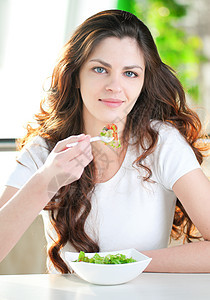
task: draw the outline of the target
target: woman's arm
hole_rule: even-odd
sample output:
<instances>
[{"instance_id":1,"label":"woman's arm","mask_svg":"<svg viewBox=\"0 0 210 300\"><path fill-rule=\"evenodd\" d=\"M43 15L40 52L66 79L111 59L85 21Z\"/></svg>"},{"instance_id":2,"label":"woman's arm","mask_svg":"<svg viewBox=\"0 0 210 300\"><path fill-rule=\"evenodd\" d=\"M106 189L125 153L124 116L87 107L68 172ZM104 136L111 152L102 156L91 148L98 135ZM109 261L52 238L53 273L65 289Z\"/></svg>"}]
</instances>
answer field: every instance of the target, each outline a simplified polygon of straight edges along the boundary
<instances>
[{"instance_id":1,"label":"woman's arm","mask_svg":"<svg viewBox=\"0 0 210 300\"><path fill-rule=\"evenodd\" d=\"M151 262L145 271L150 272L210 272L210 183L208 179L200 169L196 169L183 176L174 184L173 189L177 197L178 197L194 224L202 235L205 241L196 242L173 247L168 248L148 251L143 251L144 254L153 258Z\"/></svg>"},{"instance_id":2,"label":"woman's arm","mask_svg":"<svg viewBox=\"0 0 210 300\"><path fill-rule=\"evenodd\" d=\"M49 200L48 196L46 192L46 186L44 183L42 174L36 173L28 182L23 188L16 192L13 187L6 187L1 197L1 203L7 201L5 205L0 209L0 237L1 241L0 246L0 261L4 259L9 252L15 245L23 234L35 219L41 210L42 210ZM11 195L14 190L14 195L12 198L8 198L8 195Z\"/></svg>"},{"instance_id":3,"label":"woman's arm","mask_svg":"<svg viewBox=\"0 0 210 300\"><path fill-rule=\"evenodd\" d=\"M18 241L22 235L35 219L39 213L62 186L69 184L80 178L84 170L84 167L92 161L92 156L90 142L90 137L81 136L69 138L58 143L48 157L45 163L19 191L15 188L9 187L6 188L0 199L0 251L0 261L5 257ZM65 145L76 141L79 141L78 145L66 150Z\"/></svg>"},{"instance_id":4,"label":"woman's arm","mask_svg":"<svg viewBox=\"0 0 210 300\"><path fill-rule=\"evenodd\" d=\"M145 270L145 272L153 272L186 273L210 273L210 241L202 241L167 248L147 251L142 251L142 253L152 258L152 260L148 267Z\"/></svg>"}]
</instances>

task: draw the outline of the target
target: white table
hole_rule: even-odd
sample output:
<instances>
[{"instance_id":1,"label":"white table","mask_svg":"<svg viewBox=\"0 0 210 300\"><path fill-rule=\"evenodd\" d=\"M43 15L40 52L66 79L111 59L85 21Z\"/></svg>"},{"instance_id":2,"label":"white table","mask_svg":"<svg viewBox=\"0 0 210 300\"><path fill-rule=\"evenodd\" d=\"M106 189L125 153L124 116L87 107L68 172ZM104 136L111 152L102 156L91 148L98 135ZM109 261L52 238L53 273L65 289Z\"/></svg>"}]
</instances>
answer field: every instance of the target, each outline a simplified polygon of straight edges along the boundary
<instances>
[{"instance_id":1,"label":"white table","mask_svg":"<svg viewBox=\"0 0 210 300\"><path fill-rule=\"evenodd\" d=\"M69 299L84 300L94 299L107 300L135 300L140 299L157 300L161 299L169 300L174 299L179 300L183 299L187 300L210 299L210 274L175 274L153 273L143 273L137 278L125 284L112 286L102 286L90 284L78 278L74 275L56 275L52 274L22 275L0 275L0 300L65 300Z\"/></svg>"}]
</instances>

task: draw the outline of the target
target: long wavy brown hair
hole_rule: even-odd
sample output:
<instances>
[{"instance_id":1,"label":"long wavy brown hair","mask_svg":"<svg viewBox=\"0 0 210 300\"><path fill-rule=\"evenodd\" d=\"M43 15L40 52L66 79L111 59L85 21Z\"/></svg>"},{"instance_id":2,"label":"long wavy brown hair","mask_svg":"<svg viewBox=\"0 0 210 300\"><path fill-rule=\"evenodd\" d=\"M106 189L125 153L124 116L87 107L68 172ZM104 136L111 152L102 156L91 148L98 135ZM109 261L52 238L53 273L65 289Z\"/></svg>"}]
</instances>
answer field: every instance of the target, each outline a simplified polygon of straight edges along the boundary
<instances>
[{"instance_id":1,"label":"long wavy brown hair","mask_svg":"<svg viewBox=\"0 0 210 300\"><path fill-rule=\"evenodd\" d=\"M200 164L202 163L203 157L201 150L196 146L196 142L201 135L201 123L197 115L187 105L183 88L172 69L162 62L153 39L149 30L135 15L124 11L116 10L108 10L95 14L78 27L72 37L66 44L53 72L50 89L41 103L41 111L36 116L37 125L35 128L28 124L28 134L21 140L20 148L24 146L30 138L39 135L45 139L51 151L56 143L64 138L84 132L84 126L82 116L83 105L78 85L78 76L81 67L98 43L106 37L116 37L120 39L128 37L134 38L138 43L143 53L145 61L145 81L141 92L133 108L128 115L123 135L123 141L127 142L132 135L136 137L136 146L143 148L143 153L134 161L135 166L146 169L148 176L143 180L149 180L152 174L151 170L143 163L145 158L153 152L157 144L158 138L158 132L151 125L151 120L158 120L171 123L176 127L192 148ZM87 235L84 228L86 220L91 210L91 194L94 190L95 180L95 171L93 160L85 169L80 179L67 186L62 187L45 208L51 212L52 222L57 233L58 238L51 247L48 254L56 269L62 273L70 272L68 267L60 256L60 249L69 241L77 251L96 252L100 250L98 244ZM186 212L178 199L176 208L171 236L178 239L184 231L188 243L193 237L193 225ZM56 198L60 199L59 203Z\"/></svg>"}]
</instances>

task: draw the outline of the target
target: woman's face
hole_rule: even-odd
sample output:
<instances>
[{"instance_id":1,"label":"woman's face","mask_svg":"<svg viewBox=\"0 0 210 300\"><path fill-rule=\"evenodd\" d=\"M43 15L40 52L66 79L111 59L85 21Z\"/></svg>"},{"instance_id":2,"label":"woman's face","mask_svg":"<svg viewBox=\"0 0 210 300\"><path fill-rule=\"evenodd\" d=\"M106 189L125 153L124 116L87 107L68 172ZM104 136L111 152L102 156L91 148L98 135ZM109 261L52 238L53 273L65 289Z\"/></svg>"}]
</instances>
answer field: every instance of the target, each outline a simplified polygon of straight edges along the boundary
<instances>
[{"instance_id":1,"label":"woman's face","mask_svg":"<svg viewBox=\"0 0 210 300\"><path fill-rule=\"evenodd\" d=\"M87 121L93 125L98 123L95 122L100 122L102 127L108 123L114 123L123 126L126 121L126 117L133 107L141 91L143 85L145 65L143 55L135 39L127 37L121 39L114 37L108 37L101 41L95 48L81 68L79 75L79 86L83 102L83 112L84 122Z\"/></svg>"}]
</instances>

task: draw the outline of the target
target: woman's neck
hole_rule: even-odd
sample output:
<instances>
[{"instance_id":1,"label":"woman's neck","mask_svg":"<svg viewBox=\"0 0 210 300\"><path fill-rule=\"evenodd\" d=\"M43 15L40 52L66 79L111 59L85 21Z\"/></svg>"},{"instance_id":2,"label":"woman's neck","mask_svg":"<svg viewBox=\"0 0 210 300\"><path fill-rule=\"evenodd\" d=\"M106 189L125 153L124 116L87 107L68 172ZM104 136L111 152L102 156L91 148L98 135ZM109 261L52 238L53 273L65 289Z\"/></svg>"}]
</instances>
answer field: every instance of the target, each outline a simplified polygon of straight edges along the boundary
<instances>
[{"instance_id":1,"label":"woman's neck","mask_svg":"<svg viewBox=\"0 0 210 300\"><path fill-rule=\"evenodd\" d=\"M111 123L103 121L93 117L87 110L83 110L84 130L84 134L88 134L92 137L100 135L100 134L104 127L108 125L113 123L117 126L119 138L122 146L119 148L112 148L111 146L99 141L97 142L93 142L92 145L92 151L96 168L98 171L104 169L106 174L107 170L107 163L109 164L109 168L113 169L112 168L112 166L117 163L118 163L119 166L122 162L124 158L127 148L127 146L123 144L123 141L122 136L125 125L126 120L121 120L117 122L111 122Z\"/></svg>"},{"instance_id":2,"label":"woman's neck","mask_svg":"<svg viewBox=\"0 0 210 300\"><path fill-rule=\"evenodd\" d=\"M120 168L122 164L126 154L127 150L127 146L123 144L120 148L114 148L102 142L93 142L92 144L92 148L93 158L95 166L95 172L96 178L95 178L97 183L104 182L105 182L113 177Z\"/></svg>"}]
</instances>

